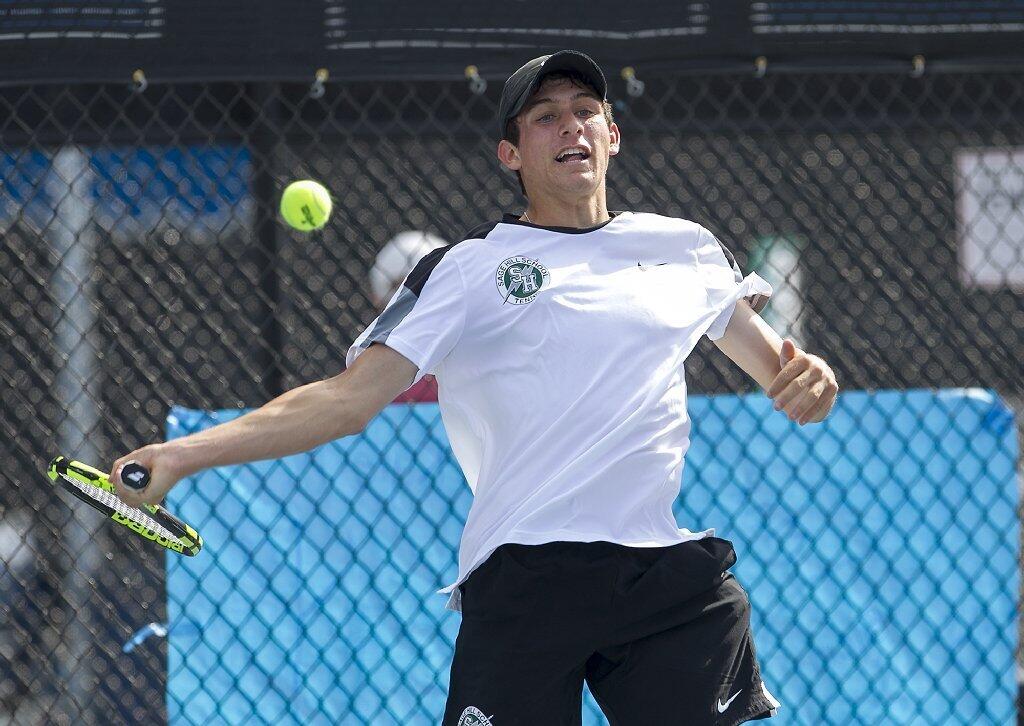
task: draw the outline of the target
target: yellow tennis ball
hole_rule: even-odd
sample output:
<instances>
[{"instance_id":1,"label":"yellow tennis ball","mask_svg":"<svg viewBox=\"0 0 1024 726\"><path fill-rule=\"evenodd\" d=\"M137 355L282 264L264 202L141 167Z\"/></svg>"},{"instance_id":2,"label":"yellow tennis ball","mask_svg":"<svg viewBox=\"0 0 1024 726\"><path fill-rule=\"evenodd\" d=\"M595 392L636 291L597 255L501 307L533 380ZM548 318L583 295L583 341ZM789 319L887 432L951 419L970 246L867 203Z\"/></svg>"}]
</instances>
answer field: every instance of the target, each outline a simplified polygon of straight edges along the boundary
<instances>
[{"instance_id":1,"label":"yellow tennis ball","mask_svg":"<svg viewBox=\"0 0 1024 726\"><path fill-rule=\"evenodd\" d=\"M332 201L326 188L317 182L310 180L303 180L291 183L285 189L281 198L280 209L282 216L291 227L301 231L310 231L320 229L326 224L332 209Z\"/></svg>"}]
</instances>

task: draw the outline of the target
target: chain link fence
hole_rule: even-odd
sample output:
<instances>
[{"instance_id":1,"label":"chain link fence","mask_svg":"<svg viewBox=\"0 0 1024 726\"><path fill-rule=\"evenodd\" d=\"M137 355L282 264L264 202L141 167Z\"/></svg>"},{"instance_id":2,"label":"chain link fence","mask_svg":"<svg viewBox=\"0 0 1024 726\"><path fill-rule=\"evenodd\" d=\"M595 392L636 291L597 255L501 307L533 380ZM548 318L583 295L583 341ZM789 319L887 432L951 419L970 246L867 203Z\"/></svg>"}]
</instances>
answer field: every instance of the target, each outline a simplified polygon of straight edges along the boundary
<instances>
[{"instance_id":1,"label":"chain link fence","mask_svg":"<svg viewBox=\"0 0 1024 726\"><path fill-rule=\"evenodd\" d=\"M395 404L359 442L342 443L287 474L295 481L323 480L320 494L305 493L296 538L316 525L330 534L297 565L284 538L268 536L266 550L229 560L250 525L273 531L282 517L263 520L219 478L193 484L171 504L196 517L209 545L193 563L170 559L51 491L42 470L59 453L102 467L131 448L195 429L308 381L339 373L347 347L378 310L368 278L378 253L396 234L413 229L451 242L477 224L523 207L515 177L500 170L494 155L498 85L428 82L328 82L323 91L298 83L153 83L142 89L113 84L40 85L0 88L0 450L4 462L0 504L0 723L194 722L432 723L439 719L456 619L431 592L452 579L458 531L469 501L431 404ZM851 606L840 594L828 605L809 587L804 601L752 596L763 661L781 669L780 695L810 699L779 714L783 723L1009 723L1017 712L1010 699L987 711L978 672L1007 692L1015 684L1014 661L960 659L966 653L1015 653L1019 538L1014 446L986 440L1000 405L971 419L971 394L936 418L910 389L990 388L1012 405L1024 399L1024 77L1017 73L868 73L667 75L611 84L624 147L609 171L609 207L687 217L703 224L777 288L765 317L780 331L830 362L844 391L893 389L895 398L856 397L843 425L798 444L758 411L752 383L705 341L687 362L696 440L679 506L681 523L733 535L751 506L777 529L740 550L741 580L783 589L783 569L813 562L825 572L841 558L860 579L893 568L868 589L892 658L853 672L855 632L827 625ZM796 457L822 476L839 462L854 462L851 482L794 499L783 475L771 499L733 490L736 508L715 499L743 466L702 467L698 457L736 456L757 436L771 440L770 456L742 476L772 482L771 456ZM314 178L331 189L336 211L322 233L293 233L277 218L277 197L286 182ZM310 639L311 623L295 614L301 600L318 613L341 601L352 610L323 626L306 657L276 626ZM919 626L928 623L956 645L939 658L943 679L916 681L929 654ZM892 667L918 689L888 711L865 707L865 699L888 700L887 684L869 675ZM124 645L149 622L168 624L170 639ZM240 605L228 596L246 589L258 569L265 589ZM217 652L200 633L217 618L226 641ZM803 533L804 550L773 546L787 531ZM882 524L877 535L858 540L852 530L868 520ZM848 539L834 539L843 511L853 512ZM858 454L855 439L866 435L882 453ZM206 614L187 631L179 620L194 607ZM261 612L257 637L238 612ZM237 662L259 670L259 680L238 673ZM970 698L950 701L948 681ZM250 469L270 481L283 469ZM733 401L753 412L737 419ZM588 723L602 722L588 701ZM827 701L815 683L831 682Z\"/></svg>"}]
</instances>

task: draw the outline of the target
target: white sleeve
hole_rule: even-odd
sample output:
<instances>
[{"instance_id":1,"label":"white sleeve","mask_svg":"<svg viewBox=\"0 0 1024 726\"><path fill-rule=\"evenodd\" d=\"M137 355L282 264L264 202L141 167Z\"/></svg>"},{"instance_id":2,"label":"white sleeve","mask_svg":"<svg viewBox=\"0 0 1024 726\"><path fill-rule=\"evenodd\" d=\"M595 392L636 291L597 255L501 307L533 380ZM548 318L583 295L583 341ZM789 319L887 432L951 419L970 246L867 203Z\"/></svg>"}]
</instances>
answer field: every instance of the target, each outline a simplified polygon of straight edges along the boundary
<instances>
[{"instance_id":1,"label":"white sleeve","mask_svg":"<svg viewBox=\"0 0 1024 726\"><path fill-rule=\"evenodd\" d=\"M419 262L380 314L353 343L346 356L346 365L350 366L360 354L374 343L380 343L392 348L412 362L417 368L416 381L428 374L450 353L460 339L465 323L465 287L460 268L449 252L454 245L433 250Z\"/></svg>"},{"instance_id":2,"label":"white sleeve","mask_svg":"<svg viewBox=\"0 0 1024 726\"><path fill-rule=\"evenodd\" d=\"M733 255L713 234L701 227L698 234L697 255L701 278L705 286L708 304L712 310L713 321L706 333L711 340L716 340L724 334L738 301L744 298L757 313L763 310L772 294L771 285L754 272L744 277Z\"/></svg>"}]
</instances>

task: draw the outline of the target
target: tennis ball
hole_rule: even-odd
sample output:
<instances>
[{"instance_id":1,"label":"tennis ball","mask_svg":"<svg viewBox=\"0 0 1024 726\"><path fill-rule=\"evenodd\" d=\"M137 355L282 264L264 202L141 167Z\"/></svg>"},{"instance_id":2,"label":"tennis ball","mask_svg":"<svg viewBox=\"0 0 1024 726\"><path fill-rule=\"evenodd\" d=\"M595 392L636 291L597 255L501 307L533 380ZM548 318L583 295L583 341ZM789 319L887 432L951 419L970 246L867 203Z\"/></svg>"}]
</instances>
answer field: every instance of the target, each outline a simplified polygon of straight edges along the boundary
<instances>
[{"instance_id":1,"label":"tennis ball","mask_svg":"<svg viewBox=\"0 0 1024 726\"><path fill-rule=\"evenodd\" d=\"M310 231L320 229L326 224L332 209L332 201L326 188L317 182L310 180L294 181L286 187L282 195L280 206L281 215L290 226L301 231Z\"/></svg>"}]
</instances>

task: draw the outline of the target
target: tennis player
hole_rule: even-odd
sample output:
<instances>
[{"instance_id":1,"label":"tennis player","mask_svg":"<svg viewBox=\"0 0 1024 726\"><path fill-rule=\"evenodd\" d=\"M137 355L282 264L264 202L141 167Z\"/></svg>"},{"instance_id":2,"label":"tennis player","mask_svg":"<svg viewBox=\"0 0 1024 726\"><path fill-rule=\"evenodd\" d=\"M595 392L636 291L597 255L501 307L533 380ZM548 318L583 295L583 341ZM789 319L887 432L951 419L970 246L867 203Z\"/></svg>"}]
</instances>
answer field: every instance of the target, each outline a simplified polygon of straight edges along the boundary
<instances>
[{"instance_id":1,"label":"tennis player","mask_svg":"<svg viewBox=\"0 0 1024 726\"><path fill-rule=\"evenodd\" d=\"M564 51L531 60L508 79L500 99L498 159L519 177L528 201L525 213L507 215L424 257L376 320L354 341L344 374L288 392L246 416L189 437L143 448L115 462L113 473L132 458L151 468L152 483L140 494L118 487L127 502L159 501L179 479L204 468L289 455L359 431L396 395L428 372L436 376L446 434L475 496L460 545L458 577L446 588L448 607L462 612L443 724L451 726L563 726L581 723L582 688L585 681L612 725L686 724L727 726L771 716L779 705L762 682L750 630L748 598L730 570L737 557L731 543L708 530L678 529L672 510L689 441L684 362L702 335L708 337L775 400L775 407L802 425L825 419L837 395L834 374L822 360L781 339L757 316L772 290L758 275L741 276L733 257L710 231L691 221L645 213L608 212L604 181L610 158L620 152L621 136L608 104L605 76L591 58L576 51Z\"/></svg>"}]
</instances>

